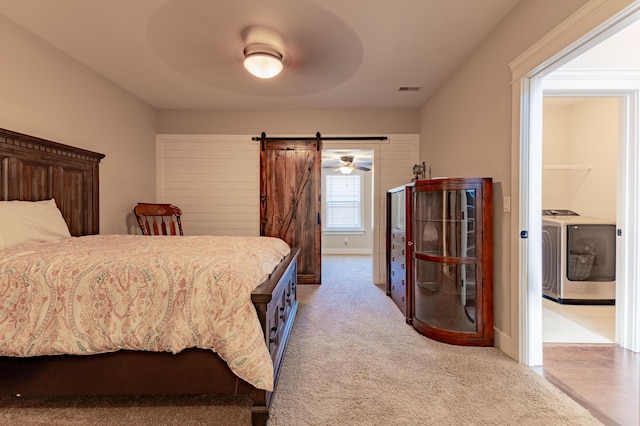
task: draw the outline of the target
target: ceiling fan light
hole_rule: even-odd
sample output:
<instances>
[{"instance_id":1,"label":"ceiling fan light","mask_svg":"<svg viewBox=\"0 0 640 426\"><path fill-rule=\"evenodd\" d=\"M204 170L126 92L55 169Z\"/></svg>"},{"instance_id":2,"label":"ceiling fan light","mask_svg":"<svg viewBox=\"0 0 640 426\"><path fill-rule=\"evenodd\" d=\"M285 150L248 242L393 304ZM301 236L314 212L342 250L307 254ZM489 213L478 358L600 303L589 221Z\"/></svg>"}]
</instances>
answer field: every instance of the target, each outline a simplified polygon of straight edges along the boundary
<instances>
[{"instance_id":1,"label":"ceiling fan light","mask_svg":"<svg viewBox=\"0 0 640 426\"><path fill-rule=\"evenodd\" d=\"M275 49L269 46L250 46L245 47L244 54L244 67L253 75L259 78L265 79L272 78L278 75L283 69L282 55Z\"/></svg>"},{"instance_id":2,"label":"ceiling fan light","mask_svg":"<svg viewBox=\"0 0 640 426\"><path fill-rule=\"evenodd\" d=\"M342 174L347 175L352 173L354 169L354 167L345 165L338 168L338 169Z\"/></svg>"}]
</instances>

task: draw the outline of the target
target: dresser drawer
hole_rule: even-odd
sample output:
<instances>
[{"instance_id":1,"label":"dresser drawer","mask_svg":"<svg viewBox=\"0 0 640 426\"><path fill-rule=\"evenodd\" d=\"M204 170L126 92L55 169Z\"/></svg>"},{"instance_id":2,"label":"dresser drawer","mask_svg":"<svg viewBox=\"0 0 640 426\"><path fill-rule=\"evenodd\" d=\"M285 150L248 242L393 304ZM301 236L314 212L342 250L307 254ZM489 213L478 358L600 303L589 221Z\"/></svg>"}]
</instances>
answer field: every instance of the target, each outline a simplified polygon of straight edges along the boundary
<instances>
[{"instance_id":1,"label":"dresser drawer","mask_svg":"<svg viewBox=\"0 0 640 426\"><path fill-rule=\"evenodd\" d=\"M393 262L391 265L390 271L391 275L390 277L391 281L392 282L399 279L406 280L406 263L403 261L399 262Z\"/></svg>"},{"instance_id":2,"label":"dresser drawer","mask_svg":"<svg viewBox=\"0 0 640 426\"><path fill-rule=\"evenodd\" d=\"M393 263L393 257L403 258L402 259L406 258L405 251L405 247L404 243L402 244L396 243L392 243L391 246L391 254L392 258L391 260Z\"/></svg>"},{"instance_id":3,"label":"dresser drawer","mask_svg":"<svg viewBox=\"0 0 640 426\"><path fill-rule=\"evenodd\" d=\"M405 263L397 263L391 265L390 290L390 295L392 299L399 308L403 314L407 314L407 295L406 276Z\"/></svg>"},{"instance_id":4,"label":"dresser drawer","mask_svg":"<svg viewBox=\"0 0 640 426\"><path fill-rule=\"evenodd\" d=\"M392 229L391 232L391 242L394 243L404 245L405 243L406 234L404 230L401 231L396 229Z\"/></svg>"}]
</instances>

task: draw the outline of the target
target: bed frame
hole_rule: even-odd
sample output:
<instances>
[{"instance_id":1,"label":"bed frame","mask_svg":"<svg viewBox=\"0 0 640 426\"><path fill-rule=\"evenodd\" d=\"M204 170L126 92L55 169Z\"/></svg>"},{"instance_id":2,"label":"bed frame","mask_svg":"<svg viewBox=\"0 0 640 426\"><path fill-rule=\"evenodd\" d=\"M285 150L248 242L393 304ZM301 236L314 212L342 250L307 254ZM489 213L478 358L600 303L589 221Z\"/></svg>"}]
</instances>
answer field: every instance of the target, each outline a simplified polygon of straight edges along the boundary
<instances>
[{"instance_id":1,"label":"bed frame","mask_svg":"<svg viewBox=\"0 0 640 426\"><path fill-rule=\"evenodd\" d=\"M221 358L212 351L193 348L177 354L135 351L126 351L86 356L71 355L24 358L0 357L0 396L97 396L213 394L248 395L252 400L252 422L256 425L266 424L273 393L256 388L235 375ZM35 201L55 198L73 236L97 234L99 229L98 165L104 155L7 130L0 129L0 200L18 200ZM256 309L274 365L274 376L276 385L298 305L296 294L298 249L292 249L291 253L251 295Z\"/></svg>"}]
</instances>

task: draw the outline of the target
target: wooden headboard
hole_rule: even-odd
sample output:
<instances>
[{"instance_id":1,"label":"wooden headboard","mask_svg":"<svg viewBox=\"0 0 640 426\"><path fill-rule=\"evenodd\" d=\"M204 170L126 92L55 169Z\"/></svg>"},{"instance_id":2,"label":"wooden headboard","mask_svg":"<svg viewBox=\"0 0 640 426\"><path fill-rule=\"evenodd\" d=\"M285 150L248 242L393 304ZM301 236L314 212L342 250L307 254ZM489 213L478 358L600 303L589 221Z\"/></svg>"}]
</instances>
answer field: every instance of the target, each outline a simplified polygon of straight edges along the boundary
<instances>
[{"instance_id":1,"label":"wooden headboard","mask_svg":"<svg viewBox=\"0 0 640 426\"><path fill-rule=\"evenodd\" d=\"M54 198L68 225L71 235L79 236L99 233L99 201L98 180L99 162L105 155L4 129L0 129L0 200L5 201L15 200L36 201Z\"/></svg>"}]
</instances>

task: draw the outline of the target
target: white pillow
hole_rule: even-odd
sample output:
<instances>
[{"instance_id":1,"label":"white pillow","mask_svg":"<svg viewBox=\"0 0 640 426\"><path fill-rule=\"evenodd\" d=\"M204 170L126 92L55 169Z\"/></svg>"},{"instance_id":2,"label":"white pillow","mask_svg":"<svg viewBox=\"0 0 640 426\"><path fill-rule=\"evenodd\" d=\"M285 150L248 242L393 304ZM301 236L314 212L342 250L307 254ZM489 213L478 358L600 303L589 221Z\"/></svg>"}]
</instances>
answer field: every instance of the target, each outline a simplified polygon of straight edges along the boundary
<instances>
[{"instance_id":1,"label":"white pillow","mask_svg":"<svg viewBox=\"0 0 640 426\"><path fill-rule=\"evenodd\" d=\"M0 249L26 243L35 242L57 241L71 236L67 225L60 211L57 207L54 199L42 201L0 201Z\"/></svg>"}]
</instances>

